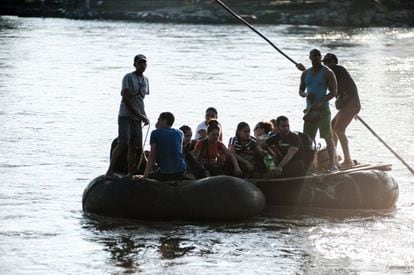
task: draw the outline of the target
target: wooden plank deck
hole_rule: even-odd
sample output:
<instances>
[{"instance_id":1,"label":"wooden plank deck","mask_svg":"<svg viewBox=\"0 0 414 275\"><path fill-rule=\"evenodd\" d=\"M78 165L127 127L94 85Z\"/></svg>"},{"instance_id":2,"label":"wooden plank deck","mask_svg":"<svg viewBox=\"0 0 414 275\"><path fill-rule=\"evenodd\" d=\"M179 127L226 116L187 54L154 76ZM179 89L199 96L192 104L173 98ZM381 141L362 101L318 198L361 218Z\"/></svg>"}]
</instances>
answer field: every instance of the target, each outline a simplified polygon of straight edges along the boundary
<instances>
[{"instance_id":1,"label":"wooden plank deck","mask_svg":"<svg viewBox=\"0 0 414 275\"><path fill-rule=\"evenodd\" d=\"M341 169L337 171L329 173L323 173L311 175L302 176L302 177L279 178L263 179L245 179L248 181L252 183L263 182L280 182L293 181L309 179L317 177L325 177L333 175L337 175L344 174L357 171L368 170L375 170L390 171L392 166L391 164L379 163L373 163L371 164L361 164L355 165L349 168L343 169Z\"/></svg>"}]
</instances>

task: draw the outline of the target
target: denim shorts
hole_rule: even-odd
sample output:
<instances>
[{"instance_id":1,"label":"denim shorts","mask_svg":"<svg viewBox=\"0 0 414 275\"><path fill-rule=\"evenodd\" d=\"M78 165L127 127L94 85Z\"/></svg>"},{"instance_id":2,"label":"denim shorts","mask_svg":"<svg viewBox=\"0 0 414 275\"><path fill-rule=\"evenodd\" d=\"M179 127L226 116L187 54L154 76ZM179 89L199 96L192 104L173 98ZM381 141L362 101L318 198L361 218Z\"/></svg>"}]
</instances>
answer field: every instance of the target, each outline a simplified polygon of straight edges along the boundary
<instances>
[{"instance_id":1,"label":"denim shorts","mask_svg":"<svg viewBox=\"0 0 414 275\"><path fill-rule=\"evenodd\" d=\"M132 144L137 146L142 147L142 130L141 121L139 120L133 120L127 117L118 117L118 143L123 144Z\"/></svg>"}]
</instances>

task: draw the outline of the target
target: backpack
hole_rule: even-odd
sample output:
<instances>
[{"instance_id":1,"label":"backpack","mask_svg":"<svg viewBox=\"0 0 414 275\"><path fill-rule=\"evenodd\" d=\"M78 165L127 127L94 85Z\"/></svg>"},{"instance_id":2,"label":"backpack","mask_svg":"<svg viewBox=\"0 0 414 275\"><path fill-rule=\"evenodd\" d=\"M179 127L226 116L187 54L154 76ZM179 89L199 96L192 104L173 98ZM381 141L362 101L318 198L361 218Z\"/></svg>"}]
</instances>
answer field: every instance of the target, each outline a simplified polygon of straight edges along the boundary
<instances>
[{"instance_id":1,"label":"backpack","mask_svg":"<svg viewBox=\"0 0 414 275\"><path fill-rule=\"evenodd\" d=\"M315 157L316 149L316 145L314 141L308 135L301 132L295 131L297 132L293 132L298 135L302 143L304 152L304 162L305 170L306 172L313 161Z\"/></svg>"}]
</instances>

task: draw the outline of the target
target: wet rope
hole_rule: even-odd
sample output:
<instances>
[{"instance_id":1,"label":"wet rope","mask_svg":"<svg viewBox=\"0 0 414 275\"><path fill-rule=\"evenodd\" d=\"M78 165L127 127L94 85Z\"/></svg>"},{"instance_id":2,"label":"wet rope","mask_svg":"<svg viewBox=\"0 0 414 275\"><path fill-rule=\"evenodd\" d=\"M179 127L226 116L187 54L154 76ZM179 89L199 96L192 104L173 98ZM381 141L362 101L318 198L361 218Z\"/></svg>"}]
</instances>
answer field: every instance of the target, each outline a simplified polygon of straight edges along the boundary
<instances>
[{"instance_id":1,"label":"wet rope","mask_svg":"<svg viewBox=\"0 0 414 275\"><path fill-rule=\"evenodd\" d=\"M144 150L147 139L149 133L150 127L150 123L148 123L148 124L141 127L144 128L146 126L147 126L147 130L146 133L145 138L142 144L142 152L141 152L139 160L134 173L134 175L136 171L140 169L139 168L142 162L144 154Z\"/></svg>"}]
</instances>

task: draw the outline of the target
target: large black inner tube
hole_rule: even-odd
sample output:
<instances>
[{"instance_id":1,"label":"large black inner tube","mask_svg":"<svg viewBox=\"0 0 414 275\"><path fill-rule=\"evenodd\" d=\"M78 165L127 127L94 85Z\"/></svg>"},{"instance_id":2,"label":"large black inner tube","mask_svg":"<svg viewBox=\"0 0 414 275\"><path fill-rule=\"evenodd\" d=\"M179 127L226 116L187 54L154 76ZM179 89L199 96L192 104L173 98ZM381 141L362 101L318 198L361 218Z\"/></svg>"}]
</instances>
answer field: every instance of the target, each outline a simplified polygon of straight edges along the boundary
<instances>
[{"instance_id":1,"label":"large black inner tube","mask_svg":"<svg viewBox=\"0 0 414 275\"><path fill-rule=\"evenodd\" d=\"M201 221L225 221L245 219L260 214L265 206L265 199L263 193L254 185L242 179L228 176L219 176L196 180L169 182L161 182L154 180L134 180L130 177L109 180L101 176L93 180L84 191L83 200L83 210L106 216L133 218L144 220L178 220Z\"/></svg>"}]
</instances>

